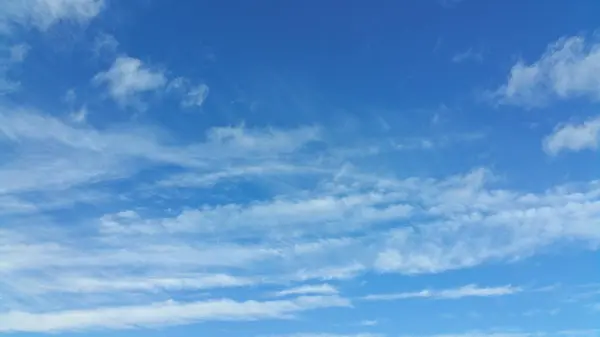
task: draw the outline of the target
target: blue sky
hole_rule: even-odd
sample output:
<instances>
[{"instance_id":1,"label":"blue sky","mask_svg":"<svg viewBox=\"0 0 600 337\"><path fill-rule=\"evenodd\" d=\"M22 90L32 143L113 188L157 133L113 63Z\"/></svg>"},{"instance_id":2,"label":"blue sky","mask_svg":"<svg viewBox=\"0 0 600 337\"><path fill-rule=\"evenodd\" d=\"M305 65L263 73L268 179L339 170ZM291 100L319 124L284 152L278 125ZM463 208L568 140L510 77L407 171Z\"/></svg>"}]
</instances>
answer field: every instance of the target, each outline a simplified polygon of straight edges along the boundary
<instances>
[{"instance_id":1,"label":"blue sky","mask_svg":"<svg viewBox=\"0 0 600 337\"><path fill-rule=\"evenodd\" d=\"M444 337L600 337L600 110L600 67L599 2L591 0L520 1L432 0L382 1L318 1L5 0L0 3L0 332L21 336L48 334L69 336Z\"/></svg>"}]
</instances>

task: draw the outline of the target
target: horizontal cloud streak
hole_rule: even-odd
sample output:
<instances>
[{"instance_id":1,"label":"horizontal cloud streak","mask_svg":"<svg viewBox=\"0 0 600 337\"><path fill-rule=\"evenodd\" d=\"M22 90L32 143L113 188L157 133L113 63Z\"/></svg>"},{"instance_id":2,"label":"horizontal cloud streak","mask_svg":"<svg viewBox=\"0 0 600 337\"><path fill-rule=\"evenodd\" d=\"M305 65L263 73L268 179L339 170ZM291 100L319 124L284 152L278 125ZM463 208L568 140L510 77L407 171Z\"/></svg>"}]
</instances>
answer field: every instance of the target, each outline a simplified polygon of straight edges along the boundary
<instances>
[{"instance_id":1,"label":"horizontal cloud streak","mask_svg":"<svg viewBox=\"0 0 600 337\"><path fill-rule=\"evenodd\" d=\"M420 298L440 300L449 300L458 299L466 297L495 297L499 296L512 295L522 291L522 289L520 288L510 286L494 287L479 287L475 285L469 285L458 288L441 290L424 290L416 292L395 293L389 294L375 294L364 296L363 299L370 301L388 301Z\"/></svg>"},{"instance_id":2,"label":"horizontal cloud streak","mask_svg":"<svg viewBox=\"0 0 600 337\"><path fill-rule=\"evenodd\" d=\"M95 329L124 329L138 327L148 327L177 324L182 324L210 320L220 320L224 321L289 318L299 312L312 309L331 307L346 307L351 305L348 300L338 297L300 297L290 300L261 302L253 301L238 302L233 300L226 299L187 303L180 303L171 301L143 306L104 308L89 310L77 310L47 313L32 313L12 311L7 313L0 313L0 332L53 332L76 331Z\"/></svg>"}]
</instances>

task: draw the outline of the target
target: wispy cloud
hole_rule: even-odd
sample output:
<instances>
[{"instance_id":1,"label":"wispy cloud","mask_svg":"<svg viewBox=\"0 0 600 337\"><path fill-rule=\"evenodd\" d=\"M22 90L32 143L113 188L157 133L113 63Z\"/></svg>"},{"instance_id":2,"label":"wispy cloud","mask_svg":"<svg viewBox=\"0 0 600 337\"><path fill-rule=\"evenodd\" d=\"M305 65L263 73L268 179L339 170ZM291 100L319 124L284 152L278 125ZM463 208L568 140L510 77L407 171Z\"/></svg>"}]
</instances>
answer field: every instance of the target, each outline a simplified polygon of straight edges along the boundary
<instances>
[{"instance_id":1,"label":"wispy cloud","mask_svg":"<svg viewBox=\"0 0 600 337\"><path fill-rule=\"evenodd\" d=\"M328 307L346 307L350 305L348 300L338 297L300 297L289 300L260 302L254 301L240 302L228 299L211 300L200 302L194 302L182 303L171 301L140 306L118 307L45 313L33 313L14 311L6 313L0 313L0 332L51 332L74 331L105 329L123 329L137 327L152 327L209 320L232 321L240 320L273 319L291 318L294 314L307 310Z\"/></svg>"},{"instance_id":2,"label":"wispy cloud","mask_svg":"<svg viewBox=\"0 0 600 337\"><path fill-rule=\"evenodd\" d=\"M0 45L0 93L11 93L0 98L0 333L62 333L159 327L203 322L298 319L298 323L316 316L325 330L268 330L288 337L377 337L391 322L388 308L421 302L425 304L464 305L499 298L510 304L520 294L543 296L542 290L506 285L490 286L489 274L456 272L444 281L438 274L531 258L564 247L586 252L600 250L600 181L589 179L557 183L519 185L505 179L509 165L473 164L465 145L478 143L488 135L482 132L451 133L458 109L414 110L401 126L391 110L377 112L377 125L361 125L374 117L356 118L354 123L335 125L338 112L329 110L329 103L312 105L296 86L278 80L274 93L250 85L264 80L263 73L240 73L229 56L205 67L186 63L209 48L197 45L182 58L172 56L179 39L169 40L169 53L146 53L171 37L131 50L130 14L138 12L120 3L110 15L100 18L113 0L0 0L0 35L6 45ZM532 106L568 98L599 99L597 74L598 45L577 36L557 41L538 61L516 63L506 83L492 93L496 102ZM600 125L596 118L560 125L542 141L548 155L597 148ZM443 336L545 337L568 336L579 332L533 333L492 331ZM453 56L452 62L482 62L482 52L454 49L449 39L445 50L464 51ZM437 288L392 289L388 277L435 284ZM484 309L465 307L461 317L478 318L477 324L489 317ZM598 301L591 295L578 303L590 313ZM434 152L442 162L436 167L420 160ZM527 308L518 307L509 316L522 318ZM351 319L342 324L330 319L345 314ZM205 111L202 115L176 114L186 111ZM552 315L553 306L535 308ZM450 308L428 315L434 319ZM449 7L461 1L440 1ZM161 34L173 31L159 24ZM327 111L331 117L313 120ZM415 127L405 136L400 130ZM386 309L366 312L362 308ZM181 64L167 64L176 58Z\"/></svg>"},{"instance_id":3,"label":"wispy cloud","mask_svg":"<svg viewBox=\"0 0 600 337\"><path fill-rule=\"evenodd\" d=\"M105 85L111 98L123 107L131 106L143 109L146 105L140 97L145 94L164 92L174 94L181 100L182 108L202 107L209 94L209 86L203 83L194 86L188 78L179 77L169 80L166 70L143 62L139 59L127 56L118 56L108 70L98 73L92 80L97 85ZM101 35L96 42L96 52L109 51L109 55L113 54L119 43L112 36Z\"/></svg>"},{"instance_id":4,"label":"wispy cloud","mask_svg":"<svg viewBox=\"0 0 600 337\"><path fill-rule=\"evenodd\" d=\"M276 293L277 296L300 295L304 295L308 294L315 295L313 294L330 295L337 294L338 290L334 287L328 284L322 284L318 285L306 285L298 287L283 290Z\"/></svg>"},{"instance_id":5,"label":"wispy cloud","mask_svg":"<svg viewBox=\"0 0 600 337\"><path fill-rule=\"evenodd\" d=\"M209 94L209 86L203 83L198 85L194 85L187 79L182 77L178 77L171 81L168 86L167 90L171 92L175 93L180 96L181 102L181 107L186 108L200 107L203 105Z\"/></svg>"},{"instance_id":6,"label":"wispy cloud","mask_svg":"<svg viewBox=\"0 0 600 337\"><path fill-rule=\"evenodd\" d=\"M99 14L105 8L105 4L104 0L63 0L59 1L51 0L32 0L28 1L14 0L4 0L0 6L0 33L10 33L14 28L21 27L27 28L32 27L42 30L46 30L61 21L68 21L82 24L88 22Z\"/></svg>"},{"instance_id":7,"label":"wispy cloud","mask_svg":"<svg viewBox=\"0 0 600 337\"><path fill-rule=\"evenodd\" d=\"M494 95L501 103L519 105L529 107L542 106L555 99L564 99L582 97L588 98L595 101L600 99L600 45L594 41L588 41L582 36L564 37L549 45L545 53L536 61L530 64L520 61L513 66L508 77L508 82L497 90Z\"/></svg>"},{"instance_id":8,"label":"wispy cloud","mask_svg":"<svg viewBox=\"0 0 600 337\"><path fill-rule=\"evenodd\" d=\"M73 234L67 228L46 222L11 227L2 231L1 288L10 289L19 305L29 308L31 299L46 299L55 305L72 309L64 294L78 298L84 303L92 294L103 293L109 303L122 305L123 293L149 294L154 291L189 290L248 286L264 283L297 282L288 292L316 290L310 281L351 278L371 269L408 274L433 273L476 266L488 262L528 256L553 243L567 241L599 243L597 197L600 186L597 182L574 186L560 186L538 194L489 187L493 174L484 169L442 179L414 178L401 179L362 171L356 166L340 172L338 159L311 165L318 173L310 190L296 189L260 201L232 201L210 204L184 202L184 208L158 215L142 210L125 208L86 219L76 242L69 239ZM65 191L120 177L130 177L143 168L167 165L201 176L216 175L227 164L239 177L257 183L256 173L242 168L273 164L306 167L302 161L315 143L326 149L319 128L275 129L251 129L243 127L217 127L207 130L204 141L192 144L168 144L161 135L141 126L124 129L99 131L89 126L76 127L32 111L22 110L17 114L7 109L0 116L0 135L23 159L0 167L1 194L13 200L11 208L25 212L36 211L25 202L31 193ZM464 296L496 296L516 292L517 288L482 288L469 286L458 289L436 290L392 295L401 298L449 299ZM411 219L412 227L389 227L389 223ZM38 157L31 149L47 147L50 157ZM51 232L40 237L30 235L32 227ZM214 180L230 182L230 174ZM273 176L284 180L285 174L273 172ZM77 170L68 164L77 157ZM332 293L330 288L319 287L319 291ZM155 195L165 195L159 185ZM36 270L35 274L23 274L24 270ZM330 152L318 152L322 158Z\"/></svg>"},{"instance_id":9,"label":"wispy cloud","mask_svg":"<svg viewBox=\"0 0 600 337\"><path fill-rule=\"evenodd\" d=\"M225 274L202 274L174 275L170 277L147 275L129 278L119 278L115 280L109 276L105 277L98 275L86 275L82 273L71 273L66 275L61 275L57 278L49 280L41 286L33 282L28 282L25 278L22 283L13 285L14 289L24 293L37 294L39 295L53 292L65 294L70 293L77 293L81 294L90 293L138 292L150 292L176 290L197 290L221 288L230 288L248 286L259 283L260 279L254 279L247 277L237 277Z\"/></svg>"},{"instance_id":10,"label":"wispy cloud","mask_svg":"<svg viewBox=\"0 0 600 337\"><path fill-rule=\"evenodd\" d=\"M521 292L521 288L509 286L495 287L479 287L475 285L469 285L458 288L442 290L424 290L416 292L395 293L387 294L374 294L363 297L363 299L371 301L387 301L409 299L420 298L424 298L442 300L449 300L458 299L466 297L493 297L511 295Z\"/></svg>"},{"instance_id":11,"label":"wispy cloud","mask_svg":"<svg viewBox=\"0 0 600 337\"><path fill-rule=\"evenodd\" d=\"M479 51L475 51L472 47L467 50L456 54L452 57L452 62L457 63L462 63L468 61L472 61L480 63L483 62L483 53ZM453 1L456 2L456 0Z\"/></svg>"},{"instance_id":12,"label":"wispy cloud","mask_svg":"<svg viewBox=\"0 0 600 337\"><path fill-rule=\"evenodd\" d=\"M110 56L114 56L117 51L119 47L119 43L116 38L112 35L104 33L100 33L94 40L93 45L93 51L96 56L100 56L104 54Z\"/></svg>"},{"instance_id":13,"label":"wispy cloud","mask_svg":"<svg viewBox=\"0 0 600 337\"><path fill-rule=\"evenodd\" d=\"M166 76L162 70L150 67L146 65L140 60L132 57L120 56L114 62L109 70L97 74L94 78L94 82L98 84L106 84L111 97L123 106L134 105L141 105L138 95L140 94L154 91L164 87L167 82Z\"/></svg>"}]
</instances>

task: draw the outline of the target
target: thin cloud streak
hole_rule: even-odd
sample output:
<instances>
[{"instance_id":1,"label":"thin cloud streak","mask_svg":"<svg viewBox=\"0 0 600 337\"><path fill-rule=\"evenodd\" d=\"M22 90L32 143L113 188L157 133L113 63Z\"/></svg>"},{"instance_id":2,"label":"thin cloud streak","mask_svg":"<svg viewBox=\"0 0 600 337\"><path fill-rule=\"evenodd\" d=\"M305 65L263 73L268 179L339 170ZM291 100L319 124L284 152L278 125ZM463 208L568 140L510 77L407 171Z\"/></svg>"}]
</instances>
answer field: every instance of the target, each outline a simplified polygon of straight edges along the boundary
<instances>
[{"instance_id":1,"label":"thin cloud streak","mask_svg":"<svg viewBox=\"0 0 600 337\"><path fill-rule=\"evenodd\" d=\"M458 288L441 290L424 290L416 292L395 293L387 294L375 294L364 296L362 299L370 301L389 301L411 299L421 298L425 299L442 300L454 300L469 297L496 297L516 294L522 291L522 289L518 287L507 286L497 287L479 287L475 285L469 285Z\"/></svg>"}]
</instances>

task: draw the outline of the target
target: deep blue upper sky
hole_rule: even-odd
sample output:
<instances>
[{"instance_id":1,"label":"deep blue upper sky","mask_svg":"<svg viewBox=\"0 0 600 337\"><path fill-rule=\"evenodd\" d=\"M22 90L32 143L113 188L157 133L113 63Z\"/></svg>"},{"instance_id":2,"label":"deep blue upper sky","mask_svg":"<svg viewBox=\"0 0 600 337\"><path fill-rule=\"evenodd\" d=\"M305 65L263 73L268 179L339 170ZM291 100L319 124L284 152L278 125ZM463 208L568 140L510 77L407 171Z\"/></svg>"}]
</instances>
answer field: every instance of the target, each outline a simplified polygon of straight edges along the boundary
<instances>
[{"instance_id":1,"label":"deep blue upper sky","mask_svg":"<svg viewBox=\"0 0 600 337\"><path fill-rule=\"evenodd\" d=\"M600 156L600 41L597 34L600 3L591 0L521 1L468 0L336 1L3 0L0 4L0 331L23 336L56 333L67 336L149 336L422 337L600 337Z\"/></svg>"}]
</instances>

